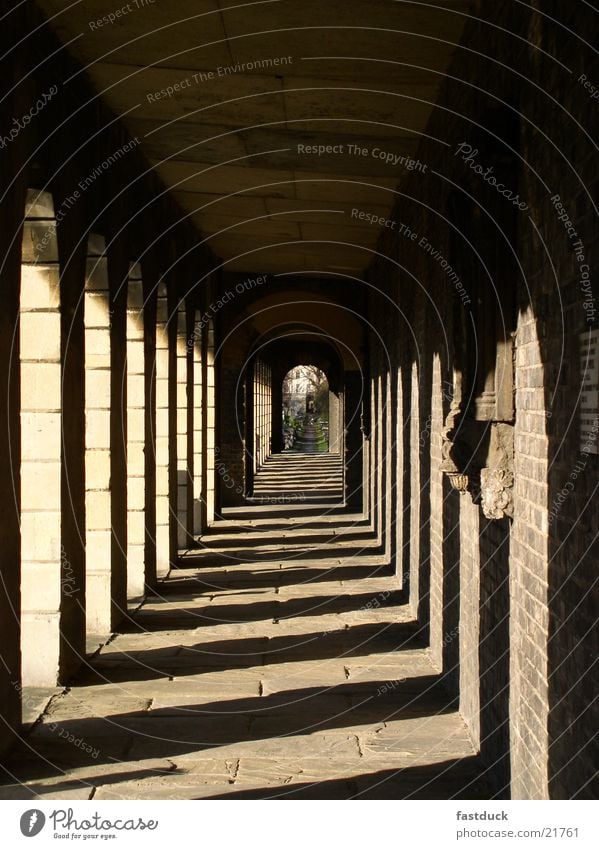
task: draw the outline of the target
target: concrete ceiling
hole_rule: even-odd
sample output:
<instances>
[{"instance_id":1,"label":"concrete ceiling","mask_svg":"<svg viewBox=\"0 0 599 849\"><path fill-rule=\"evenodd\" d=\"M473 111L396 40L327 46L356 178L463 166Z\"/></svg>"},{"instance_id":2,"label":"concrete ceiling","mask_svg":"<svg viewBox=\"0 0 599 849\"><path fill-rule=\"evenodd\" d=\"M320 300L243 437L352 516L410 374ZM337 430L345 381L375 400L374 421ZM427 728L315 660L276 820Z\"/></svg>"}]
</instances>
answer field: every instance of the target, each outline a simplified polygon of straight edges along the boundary
<instances>
[{"instance_id":1,"label":"concrete ceiling","mask_svg":"<svg viewBox=\"0 0 599 849\"><path fill-rule=\"evenodd\" d=\"M230 0L37 0L59 37L78 60L105 102L121 115L130 133L139 138L145 154L215 253L226 261L226 271L361 271L371 260L362 247L375 248L381 228L352 216L352 208L387 217L395 196L390 192L407 172L403 165L379 158L377 150L397 157L414 155L464 23L469 0L430 0L430 4L400 0L269 0L242 3ZM313 154L298 145L338 146L329 153ZM179 85L174 93L159 97L156 92Z\"/></svg>"}]
</instances>

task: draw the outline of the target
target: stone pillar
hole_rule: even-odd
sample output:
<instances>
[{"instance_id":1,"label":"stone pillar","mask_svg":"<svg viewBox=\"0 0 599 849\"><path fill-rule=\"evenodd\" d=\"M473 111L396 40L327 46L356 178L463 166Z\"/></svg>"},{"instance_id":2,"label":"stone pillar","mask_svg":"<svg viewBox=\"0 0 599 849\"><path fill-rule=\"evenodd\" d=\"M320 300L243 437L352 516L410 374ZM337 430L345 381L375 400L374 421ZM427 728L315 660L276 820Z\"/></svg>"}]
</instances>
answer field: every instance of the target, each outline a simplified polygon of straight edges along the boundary
<instances>
[{"instance_id":1,"label":"stone pillar","mask_svg":"<svg viewBox=\"0 0 599 849\"><path fill-rule=\"evenodd\" d=\"M61 350L60 273L53 202L49 193L42 193L34 202L31 196L23 231L23 257L20 310L21 428L21 544L22 676L24 686L55 686L59 678L62 550L61 496L62 460L61 437Z\"/></svg>"},{"instance_id":2,"label":"stone pillar","mask_svg":"<svg viewBox=\"0 0 599 849\"><path fill-rule=\"evenodd\" d=\"M283 450L282 437L282 421L283 409L282 386L282 380L277 379L271 387L271 447L272 453L279 453Z\"/></svg>"},{"instance_id":3,"label":"stone pillar","mask_svg":"<svg viewBox=\"0 0 599 849\"><path fill-rule=\"evenodd\" d=\"M385 553L391 558L392 504L392 427L391 404L391 378L387 363L383 376L383 408L382 412L384 432L382 466L382 493L384 522L383 527L383 542Z\"/></svg>"},{"instance_id":4,"label":"stone pillar","mask_svg":"<svg viewBox=\"0 0 599 849\"><path fill-rule=\"evenodd\" d=\"M145 413L144 474L145 481L144 514L145 581L147 589L155 589L157 582L156 502L157 500L156 485L157 472L156 461L156 333L157 289L155 280L151 274L153 258L149 258L142 265L144 300L143 320L144 328L144 379Z\"/></svg>"},{"instance_id":5,"label":"stone pillar","mask_svg":"<svg viewBox=\"0 0 599 849\"><path fill-rule=\"evenodd\" d=\"M171 566L176 565L178 556L179 530L178 501L178 364L177 348L178 340L178 322L179 300L172 278L167 287L168 316L167 321L168 343L168 430L169 434L168 447L168 497L169 519L169 561Z\"/></svg>"},{"instance_id":6,"label":"stone pillar","mask_svg":"<svg viewBox=\"0 0 599 849\"><path fill-rule=\"evenodd\" d=\"M111 439L111 508L112 554L111 590L112 604L112 627L127 614L127 360L127 285L130 262L125 238L121 238L112 244L108 252L108 272L110 287L111 326L110 331L111 402L110 415Z\"/></svg>"},{"instance_id":7,"label":"stone pillar","mask_svg":"<svg viewBox=\"0 0 599 849\"><path fill-rule=\"evenodd\" d=\"M208 325L208 331L206 335L206 349L205 353L206 369L206 378L205 382L206 392L206 515L207 522L213 521L215 513L215 433L216 429L215 384L215 347L214 326L211 320Z\"/></svg>"},{"instance_id":8,"label":"stone pillar","mask_svg":"<svg viewBox=\"0 0 599 849\"><path fill-rule=\"evenodd\" d=\"M252 393L253 425L252 438L254 446L252 468L254 476L259 469L260 465L260 415L258 389L259 383L259 361L255 360L253 364Z\"/></svg>"},{"instance_id":9,"label":"stone pillar","mask_svg":"<svg viewBox=\"0 0 599 849\"><path fill-rule=\"evenodd\" d=\"M265 409L266 423L266 458L270 457L272 450L272 370L270 365L266 365L266 372L267 381L266 390Z\"/></svg>"},{"instance_id":10,"label":"stone pillar","mask_svg":"<svg viewBox=\"0 0 599 849\"><path fill-rule=\"evenodd\" d=\"M112 564L111 455L111 315L107 260L103 236L91 235L88 241L86 276L84 298L85 346L85 401L86 545L87 571L86 581L87 629L90 634L104 636L112 631L111 596Z\"/></svg>"},{"instance_id":11,"label":"stone pillar","mask_svg":"<svg viewBox=\"0 0 599 849\"><path fill-rule=\"evenodd\" d=\"M144 333L144 297L141 266L137 264L131 266L128 279L126 332L127 336L126 352L127 364L127 404L126 408L127 430L127 596L129 601L140 602L145 594L145 430L146 420Z\"/></svg>"},{"instance_id":12,"label":"stone pillar","mask_svg":"<svg viewBox=\"0 0 599 849\"><path fill-rule=\"evenodd\" d=\"M329 390L328 398L329 416L329 452L337 454L340 453L340 446L339 442L340 432L340 423L339 419L340 413L340 403L339 394Z\"/></svg>"},{"instance_id":13,"label":"stone pillar","mask_svg":"<svg viewBox=\"0 0 599 849\"><path fill-rule=\"evenodd\" d=\"M68 680L77 669L86 653L86 602L85 491L85 351L84 298L87 246L80 217L74 214L61 219L57 234L61 271L60 279L62 370L61 386L62 430L62 578L60 672L60 681ZM63 187L63 196L68 196L69 187Z\"/></svg>"},{"instance_id":14,"label":"stone pillar","mask_svg":"<svg viewBox=\"0 0 599 849\"><path fill-rule=\"evenodd\" d=\"M404 521L406 505L405 494L405 480L406 476L404 458L404 439L405 417L403 371L401 366L397 369L396 382L396 421L395 440L396 446L395 467L396 491L394 500L396 515L394 536L395 540L396 564L395 573L400 577L400 586L402 590L408 583L404 568L404 547L406 543L404 539L405 526Z\"/></svg>"},{"instance_id":15,"label":"stone pillar","mask_svg":"<svg viewBox=\"0 0 599 849\"><path fill-rule=\"evenodd\" d=\"M167 290L163 281L158 284L157 296L156 317L155 383L156 412L155 453L156 495L156 524L155 533L156 555L156 569L158 578L164 577L170 569L170 537L169 533L170 519L169 490L169 441L170 427L169 404L169 346Z\"/></svg>"},{"instance_id":16,"label":"stone pillar","mask_svg":"<svg viewBox=\"0 0 599 849\"><path fill-rule=\"evenodd\" d=\"M16 179L0 207L0 284L2 295L2 308L0 312L0 379L3 389L4 406L0 421L0 498L3 508L0 519L0 637L2 641L2 662L0 666L0 696L3 720L0 724L0 751L5 750L14 740L21 723L21 644L20 611L21 547L19 523L20 515L20 460L19 323L19 294L21 274L22 226L25 204L25 189L22 177ZM3 164L11 174L10 163L13 158L15 167L18 152L14 146L3 152ZM0 115L6 114L7 102L0 106Z\"/></svg>"},{"instance_id":17,"label":"stone pillar","mask_svg":"<svg viewBox=\"0 0 599 849\"><path fill-rule=\"evenodd\" d=\"M362 510L363 499L362 488L362 455L362 433L360 424L360 410L362 382L361 373L354 371L346 371L345 376L344 422L345 434L345 493L348 506L353 510L358 511Z\"/></svg>"},{"instance_id":18,"label":"stone pillar","mask_svg":"<svg viewBox=\"0 0 599 849\"><path fill-rule=\"evenodd\" d=\"M410 529L409 552L410 586L410 603L415 611L422 602L420 580L420 503L421 499L420 436L421 429L420 418L420 394L418 365L414 361L411 366L409 443L410 457L410 492L409 499Z\"/></svg>"},{"instance_id":19,"label":"stone pillar","mask_svg":"<svg viewBox=\"0 0 599 849\"><path fill-rule=\"evenodd\" d=\"M398 425L397 367L396 361L392 361L388 377L388 449L387 457L389 481L388 488L389 512L388 532L389 536L389 549L390 561L395 568L397 564L397 538L396 531L398 519L398 508L397 461L398 443L397 439Z\"/></svg>"},{"instance_id":20,"label":"stone pillar","mask_svg":"<svg viewBox=\"0 0 599 849\"><path fill-rule=\"evenodd\" d=\"M190 542L188 531L189 514L188 509L188 489L191 483L190 479L188 459L188 375L187 314L184 302L179 307L173 319L176 323L176 428L176 471L177 497L176 502L177 534L177 549L187 548Z\"/></svg>"},{"instance_id":21,"label":"stone pillar","mask_svg":"<svg viewBox=\"0 0 599 849\"><path fill-rule=\"evenodd\" d=\"M204 423L203 410L202 339L202 328L200 311L196 311L192 336L193 378L193 399L192 410L193 432L193 534L198 537L203 531L203 511L202 507L203 495L203 445L204 435L203 431Z\"/></svg>"},{"instance_id":22,"label":"stone pillar","mask_svg":"<svg viewBox=\"0 0 599 849\"><path fill-rule=\"evenodd\" d=\"M194 369L195 360L194 355L195 308L188 303L186 318L186 353L187 363L186 404L187 422L186 426L188 478L186 490L187 500L187 519L186 530L188 547L194 543L195 513L195 449L194 382L195 378Z\"/></svg>"}]
</instances>

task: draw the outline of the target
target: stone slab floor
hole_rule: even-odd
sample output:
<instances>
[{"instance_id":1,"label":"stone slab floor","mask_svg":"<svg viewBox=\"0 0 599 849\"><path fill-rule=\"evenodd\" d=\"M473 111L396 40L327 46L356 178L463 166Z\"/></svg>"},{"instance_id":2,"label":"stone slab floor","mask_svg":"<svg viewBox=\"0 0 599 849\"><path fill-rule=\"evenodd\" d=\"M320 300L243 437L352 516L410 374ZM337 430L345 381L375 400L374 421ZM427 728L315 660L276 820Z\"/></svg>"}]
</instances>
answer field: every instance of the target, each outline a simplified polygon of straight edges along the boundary
<instances>
[{"instance_id":1,"label":"stone slab floor","mask_svg":"<svg viewBox=\"0 0 599 849\"><path fill-rule=\"evenodd\" d=\"M478 762L464 725L433 670L426 647L384 555L364 518L329 507L258 507L230 512L202 541L202 547L184 554L181 564L121 629L86 663L73 685L56 694L6 764L0 798L100 799L307 798L485 798Z\"/></svg>"}]
</instances>

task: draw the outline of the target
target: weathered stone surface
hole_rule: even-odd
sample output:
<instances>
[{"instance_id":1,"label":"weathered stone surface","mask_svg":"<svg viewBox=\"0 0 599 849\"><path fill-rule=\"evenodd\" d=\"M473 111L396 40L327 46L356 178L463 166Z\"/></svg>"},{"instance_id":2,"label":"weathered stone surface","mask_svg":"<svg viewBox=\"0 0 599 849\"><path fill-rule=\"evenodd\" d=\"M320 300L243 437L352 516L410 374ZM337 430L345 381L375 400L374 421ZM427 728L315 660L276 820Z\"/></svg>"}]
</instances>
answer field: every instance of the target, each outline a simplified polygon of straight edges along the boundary
<instances>
[{"instance_id":1,"label":"weathered stone surface","mask_svg":"<svg viewBox=\"0 0 599 849\"><path fill-rule=\"evenodd\" d=\"M74 686L54 698L28 740L35 752L25 750L15 777L28 783L21 789L9 780L3 792L13 798L88 798L93 790L95 799L147 799L242 798L249 793L265 798L349 798L362 792L376 792L380 774L404 768L411 778L383 780L384 793L405 794L421 786L426 776L409 772L414 765L426 768L444 758L473 756L467 732L437 679L427 651L415 639L416 629L408 606L396 602L397 580L392 574L374 576L353 551L346 560L339 558L339 580L318 559L275 570L251 563L210 574L216 588L181 569L136 613L126 633L116 634L82 672ZM257 545L259 557L269 548L260 543L272 533L267 524L242 538L248 550ZM215 538L217 546L235 540L234 529L225 523ZM317 530L308 524L284 531L291 550L294 535Z\"/></svg>"}]
</instances>

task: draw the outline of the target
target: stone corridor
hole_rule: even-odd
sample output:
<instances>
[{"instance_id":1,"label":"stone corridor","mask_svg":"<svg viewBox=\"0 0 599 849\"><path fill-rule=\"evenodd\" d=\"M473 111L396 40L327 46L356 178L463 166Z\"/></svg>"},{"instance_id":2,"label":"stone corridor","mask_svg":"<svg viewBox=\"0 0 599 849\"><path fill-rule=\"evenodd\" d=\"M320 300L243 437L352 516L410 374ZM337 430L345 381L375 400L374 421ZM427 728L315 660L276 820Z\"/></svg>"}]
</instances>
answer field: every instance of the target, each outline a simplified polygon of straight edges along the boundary
<instances>
[{"instance_id":1,"label":"stone corridor","mask_svg":"<svg viewBox=\"0 0 599 849\"><path fill-rule=\"evenodd\" d=\"M436 674L425 643L369 522L342 507L313 500L309 505L259 505L225 511L225 518L214 523L199 548L186 551L180 564L83 669L73 684L52 698L43 715L10 760L0 798L120 799L207 798L475 798L484 793L478 764L463 721ZM280 488L286 495L296 479L320 463L325 478L330 475L330 456L278 458ZM261 473L269 483L272 471Z\"/></svg>"},{"instance_id":2,"label":"stone corridor","mask_svg":"<svg viewBox=\"0 0 599 849\"><path fill-rule=\"evenodd\" d=\"M591 277L597 263L597 149L591 128L599 85L599 17L586 0L301 0L139 0L118 16L111 0L0 0L0 386L0 798L399 798L552 800L598 798L597 699L599 408L599 293Z\"/></svg>"}]
</instances>

